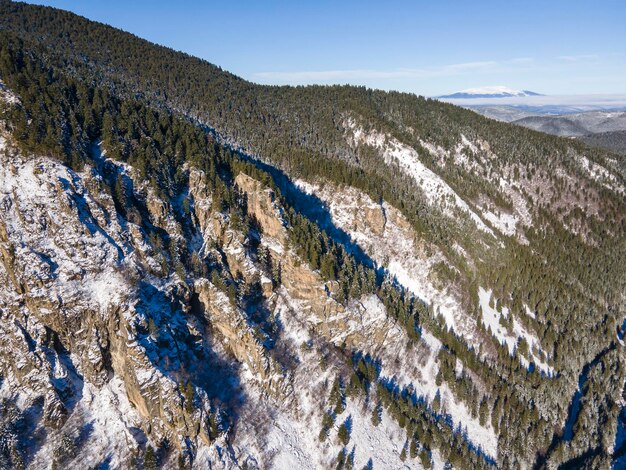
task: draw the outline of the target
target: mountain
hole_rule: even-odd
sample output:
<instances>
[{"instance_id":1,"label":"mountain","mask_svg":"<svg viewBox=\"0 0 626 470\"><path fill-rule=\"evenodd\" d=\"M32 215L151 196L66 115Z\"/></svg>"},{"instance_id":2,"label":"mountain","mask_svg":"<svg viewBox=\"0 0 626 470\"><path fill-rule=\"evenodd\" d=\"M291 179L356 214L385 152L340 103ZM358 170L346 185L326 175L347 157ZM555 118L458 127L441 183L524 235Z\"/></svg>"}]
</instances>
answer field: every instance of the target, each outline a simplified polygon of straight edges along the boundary
<instances>
[{"instance_id":1,"label":"mountain","mask_svg":"<svg viewBox=\"0 0 626 470\"><path fill-rule=\"evenodd\" d=\"M0 353L0 468L401 468L622 468L625 456L624 267L626 259L626 174L623 157L579 142L488 119L464 108L414 95L349 86L273 87L250 83L207 62L61 10L0 0Z\"/></svg>"},{"instance_id":2,"label":"mountain","mask_svg":"<svg viewBox=\"0 0 626 470\"><path fill-rule=\"evenodd\" d=\"M536 130L556 135L577 137L596 133L620 131L626 130L626 112L606 111L594 111L590 112L555 116L531 116L512 121L513 123Z\"/></svg>"},{"instance_id":3,"label":"mountain","mask_svg":"<svg viewBox=\"0 0 626 470\"><path fill-rule=\"evenodd\" d=\"M438 99L451 99L496 98L521 97L534 96L542 96L541 94L526 90L517 90L502 86L488 86L484 87L466 89L452 94L439 96Z\"/></svg>"},{"instance_id":4,"label":"mountain","mask_svg":"<svg viewBox=\"0 0 626 470\"><path fill-rule=\"evenodd\" d=\"M621 155L626 155L626 130L617 130L615 131L599 132L585 135L580 137L588 146L606 149Z\"/></svg>"},{"instance_id":5,"label":"mountain","mask_svg":"<svg viewBox=\"0 0 626 470\"><path fill-rule=\"evenodd\" d=\"M605 149L622 155L626 146L626 114L621 107L616 109L579 112L580 106L575 107L554 105L534 106L490 106L480 105L467 107L480 114L498 120L515 124L539 131L555 135L578 138L593 147Z\"/></svg>"}]
</instances>

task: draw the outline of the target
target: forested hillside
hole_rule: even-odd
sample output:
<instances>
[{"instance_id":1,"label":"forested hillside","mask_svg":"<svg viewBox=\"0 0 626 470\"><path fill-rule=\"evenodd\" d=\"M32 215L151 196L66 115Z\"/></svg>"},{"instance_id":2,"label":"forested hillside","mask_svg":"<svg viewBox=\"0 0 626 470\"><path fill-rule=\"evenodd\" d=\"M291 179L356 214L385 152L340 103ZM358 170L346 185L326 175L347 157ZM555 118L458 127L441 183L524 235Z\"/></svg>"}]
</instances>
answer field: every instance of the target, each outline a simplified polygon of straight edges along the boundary
<instances>
[{"instance_id":1,"label":"forested hillside","mask_svg":"<svg viewBox=\"0 0 626 470\"><path fill-rule=\"evenodd\" d=\"M604 468L623 464L624 343L626 240L625 165L622 157L577 142L490 120L465 109L410 94L347 86L273 87L249 83L209 63L60 10L0 1L0 106L2 133L0 272L6 285L0 296L0 321L7 343L1 350L0 465L8 468L66 464L88 455L95 467L177 467L251 468L387 466L477 468ZM136 422L115 421L127 434L125 444L106 434L107 456L98 462L85 397L114 390ZM118 286L98 284L112 275Z\"/></svg>"}]
</instances>

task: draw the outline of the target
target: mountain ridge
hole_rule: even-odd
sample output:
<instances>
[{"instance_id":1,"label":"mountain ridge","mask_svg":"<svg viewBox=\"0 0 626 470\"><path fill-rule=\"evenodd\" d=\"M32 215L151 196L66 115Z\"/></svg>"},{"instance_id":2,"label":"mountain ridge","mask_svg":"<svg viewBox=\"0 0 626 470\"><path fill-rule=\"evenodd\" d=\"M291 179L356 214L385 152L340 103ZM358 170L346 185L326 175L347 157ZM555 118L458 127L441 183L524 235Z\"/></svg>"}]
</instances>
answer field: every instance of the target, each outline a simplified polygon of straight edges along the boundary
<instances>
[{"instance_id":1,"label":"mountain ridge","mask_svg":"<svg viewBox=\"0 0 626 470\"><path fill-rule=\"evenodd\" d=\"M534 96L544 96L542 94L527 90L518 90L503 86L484 86L486 87L471 88L450 94L438 96L437 99L450 99L495 98L515 97Z\"/></svg>"}]
</instances>

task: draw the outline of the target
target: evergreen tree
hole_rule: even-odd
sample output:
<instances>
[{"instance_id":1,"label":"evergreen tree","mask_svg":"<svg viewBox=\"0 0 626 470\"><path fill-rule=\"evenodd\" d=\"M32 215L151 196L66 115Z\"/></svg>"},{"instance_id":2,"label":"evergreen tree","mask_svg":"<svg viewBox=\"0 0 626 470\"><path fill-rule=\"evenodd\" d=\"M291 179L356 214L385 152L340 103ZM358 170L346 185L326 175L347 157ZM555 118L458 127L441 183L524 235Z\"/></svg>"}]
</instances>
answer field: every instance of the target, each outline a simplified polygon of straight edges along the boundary
<instances>
[{"instance_id":1,"label":"evergreen tree","mask_svg":"<svg viewBox=\"0 0 626 470\"><path fill-rule=\"evenodd\" d=\"M346 423L344 422L339 426L337 434L339 441L343 446L347 445L350 439L350 432Z\"/></svg>"},{"instance_id":2,"label":"evergreen tree","mask_svg":"<svg viewBox=\"0 0 626 470\"><path fill-rule=\"evenodd\" d=\"M151 445L147 445L144 456L144 470L158 470L158 460L157 455L155 449Z\"/></svg>"}]
</instances>

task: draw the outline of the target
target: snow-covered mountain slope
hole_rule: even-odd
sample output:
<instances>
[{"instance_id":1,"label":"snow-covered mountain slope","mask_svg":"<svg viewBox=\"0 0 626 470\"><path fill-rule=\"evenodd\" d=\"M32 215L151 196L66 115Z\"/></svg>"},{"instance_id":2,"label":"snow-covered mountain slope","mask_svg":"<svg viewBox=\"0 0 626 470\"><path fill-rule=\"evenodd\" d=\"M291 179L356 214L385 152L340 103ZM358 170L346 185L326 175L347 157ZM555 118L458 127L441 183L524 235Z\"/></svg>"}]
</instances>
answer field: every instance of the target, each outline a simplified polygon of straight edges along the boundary
<instances>
[{"instance_id":1,"label":"snow-covered mountain slope","mask_svg":"<svg viewBox=\"0 0 626 470\"><path fill-rule=\"evenodd\" d=\"M503 86L486 86L482 87L465 89L451 94L439 96L438 99L444 99L491 98L523 97L528 96L542 96L538 93L527 90L518 90Z\"/></svg>"},{"instance_id":2,"label":"snow-covered mountain slope","mask_svg":"<svg viewBox=\"0 0 626 470\"><path fill-rule=\"evenodd\" d=\"M2 279L2 384L0 392L5 408L3 416L21 425L4 429L16 464L41 469L50 461L73 468L86 464L121 468L146 458L148 447L159 449L161 463L173 467L180 457L198 467L237 468L244 464L259 468L325 468L344 448L346 459L357 466L423 468L416 460L402 462L400 455L407 441L406 432L383 410L380 424L372 424L373 404L364 396L347 396L345 410L337 414L326 442L318 440L330 387L337 374L346 372L334 349L350 346L379 361L381 375L401 387L410 386L429 403L439 396L442 416L448 415L455 427L471 429L467 439L495 460L498 443L492 429L482 427L450 389L435 383L440 342L426 332L418 348L405 355L406 332L390 319L379 299L371 295L342 307L327 295L328 286L287 248L287 230L270 191L244 174L236 179L262 229L260 244L282 260L283 287L275 288L266 280L258 308L266 308L281 324L270 351L259 340L259 330L247 329L251 319L207 279L198 278L191 287L176 273L166 274L146 232L117 211L111 197L101 188L113 172L130 179L138 198L146 198L151 220L174 233L182 232L171 213L139 179L131 166L117 164L95 150L93 163L76 173L51 158L21 155L5 133L0 140L2 215L0 275ZM263 279L257 260L246 254L245 239L227 221L210 212L210 197L202 192L202 173L192 172L190 190L202 239L198 255L207 256L218 239L230 272ZM343 422L349 423L349 443L342 446L335 435ZM438 448L429 453L434 468L444 468ZM236 409L237 423L222 421L222 413L232 416ZM201 307L190 307L189 298L196 296ZM208 387L203 381L219 377L220 382ZM219 433L228 430L232 426L228 441ZM352 208L344 208L338 215L344 218ZM407 226L394 209L399 226ZM191 359L205 363L201 369ZM163 438L173 447L162 447Z\"/></svg>"}]
</instances>

